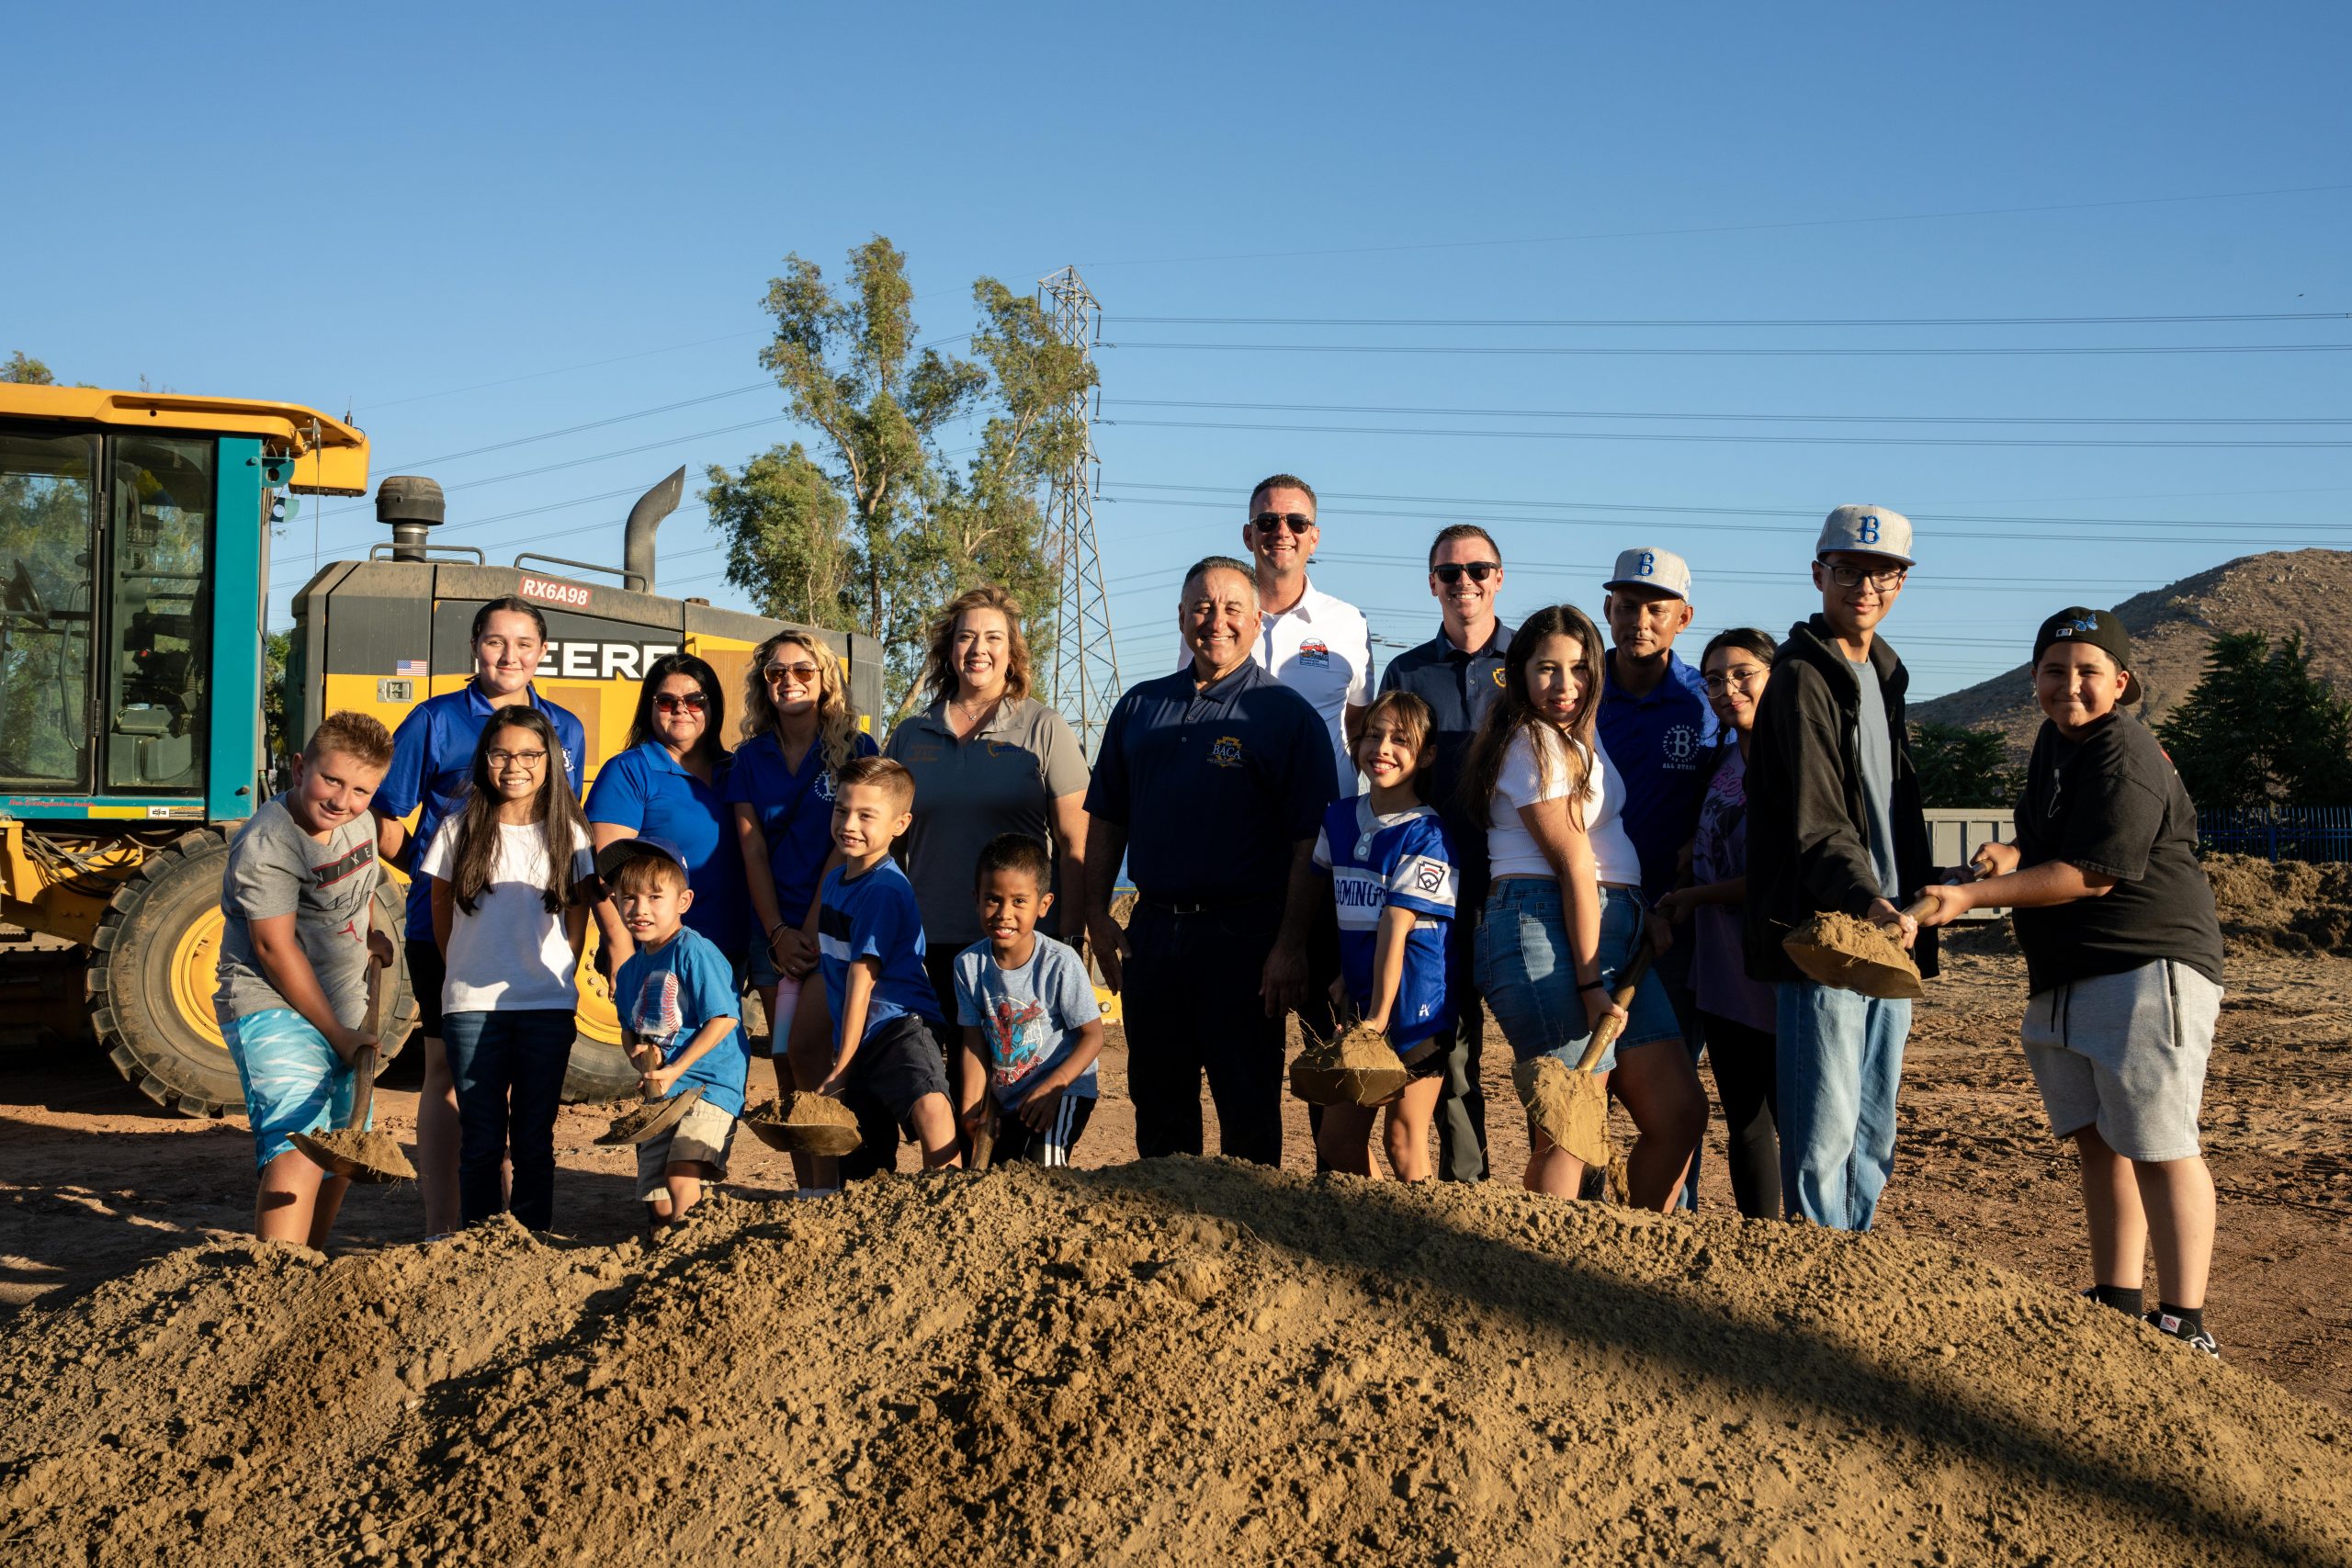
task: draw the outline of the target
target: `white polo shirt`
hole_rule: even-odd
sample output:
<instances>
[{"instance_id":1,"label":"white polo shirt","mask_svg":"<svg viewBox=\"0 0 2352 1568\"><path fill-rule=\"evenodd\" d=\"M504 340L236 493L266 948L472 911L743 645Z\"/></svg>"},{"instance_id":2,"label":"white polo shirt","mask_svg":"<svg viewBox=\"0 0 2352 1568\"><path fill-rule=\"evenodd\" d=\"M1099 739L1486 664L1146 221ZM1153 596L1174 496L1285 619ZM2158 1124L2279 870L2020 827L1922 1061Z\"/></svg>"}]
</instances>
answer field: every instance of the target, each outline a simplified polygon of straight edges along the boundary
<instances>
[{"instance_id":1,"label":"white polo shirt","mask_svg":"<svg viewBox=\"0 0 2352 1568\"><path fill-rule=\"evenodd\" d=\"M1355 606L1315 589L1309 580L1292 609L1279 615L1261 612L1261 634L1252 646L1251 659L1283 683L1306 699L1323 719L1330 736L1343 790L1357 774L1344 735L1344 710L1351 705L1367 705L1372 698L1372 660L1367 619Z\"/></svg>"}]
</instances>

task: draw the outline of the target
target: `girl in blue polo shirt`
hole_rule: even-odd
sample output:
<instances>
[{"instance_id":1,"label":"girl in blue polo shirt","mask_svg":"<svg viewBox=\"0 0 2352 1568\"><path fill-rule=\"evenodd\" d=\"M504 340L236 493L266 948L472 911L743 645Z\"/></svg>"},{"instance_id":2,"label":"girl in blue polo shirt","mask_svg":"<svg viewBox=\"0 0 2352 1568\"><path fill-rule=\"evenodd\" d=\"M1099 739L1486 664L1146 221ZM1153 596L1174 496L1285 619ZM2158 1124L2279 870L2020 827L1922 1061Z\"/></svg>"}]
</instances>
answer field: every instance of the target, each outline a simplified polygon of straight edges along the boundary
<instances>
[{"instance_id":1,"label":"girl in blue polo shirt","mask_svg":"<svg viewBox=\"0 0 2352 1568\"><path fill-rule=\"evenodd\" d=\"M812 1089L829 1066L823 991L802 987L819 959L808 919L832 849L833 775L849 761L878 751L848 698L839 659L815 632L789 628L773 635L756 649L747 673L744 739L736 750L727 789L747 888L752 929L748 931L750 983L760 991L772 1027L771 1055L784 1064L795 1034L806 1042L805 1065L813 1075L799 1087ZM804 1007L809 1019L795 1031Z\"/></svg>"},{"instance_id":2,"label":"girl in blue polo shirt","mask_svg":"<svg viewBox=\"0 0 2352 1568\"><path fill-rule=\"evenodd\" d=\"M1433 718L1426 704L1410 694L1391 691L1376 698L1364 716L1351 758L1371 785L1367 794L1339 801L1327 809L1314 853L1315 864L1332 877L1342 973L1333 987L1367 1023L1385 1033L1412 1077L1398 1099L1387 1105L1384 1134L1386 1157L1397 1179L1430 1180L1429 1132L1446 1068L1437 1037L1454 1022L1455 1006L1447 984L1448 949L1460 883L1448 836L1438 813L1419 795L1419 782L1434 761ZM1374 1108L1351 1105L1324 1106L1317 1136L1318 1155L1333 1169L1370 1176L1369 1137Z\"/></svg>"},{"instance_id":3,"label":"girl in blue polo shirt","mask_svg":"<svg viewBox=\"0 0 2352 1568\"><path fill-rule=\"evenodd\" d=\"M586 813L596 850L631 837L658 838L676 847L686 864L694 900L683 922L710 942L741 973L748 946L743 868L727 792L731 760L723 742L724 698L718 674L707 662L692 654L673 653L654 660L641 684L639 703L625 749L603 765L586 800ZM634 954L634 944L608 899L595 907L611 974Z\"/></svg>"}]
</instances>

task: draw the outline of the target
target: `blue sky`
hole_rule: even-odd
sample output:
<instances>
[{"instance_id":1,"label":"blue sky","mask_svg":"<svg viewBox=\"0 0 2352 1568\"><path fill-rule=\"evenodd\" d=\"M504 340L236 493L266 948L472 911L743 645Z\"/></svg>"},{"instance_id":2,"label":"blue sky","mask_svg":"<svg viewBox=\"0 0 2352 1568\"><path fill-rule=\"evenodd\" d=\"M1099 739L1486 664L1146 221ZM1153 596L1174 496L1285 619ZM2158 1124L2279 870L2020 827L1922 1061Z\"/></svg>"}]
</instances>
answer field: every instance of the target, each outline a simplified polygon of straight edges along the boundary
<instances>
[{"instance_id":1,"label":"blue sky","mask_svg":"<svg viewBox=\"0 0 2352 1568\"><path fill-rule=\"evenodd\" d=\"M909 253L926 339L968 331L970 280L988 273L1018 288L1074 262L1104 302L1102 547L1126 677L1170 667L1176 571L1197 555L1235 546L1250 482L1291 468L1326 493L1319 585L1367 606L1384 640L1409 645L1435 628L1419 559L1442 522L1487 521L1512 563L1505 614L1566 598L1597 611L1601 568L1624 545L1674 547L1693 561L1700 626L1786 626L1808 608L1803 565L1818 516L1846 500L1899 507L1919 520L1921 565L1888 631L1932 694L2017 664L2041 616L2075 600L2102 604L2255 549L2352 545L2352 356L2305 345L2352 344L2352 113L2341 87L2352 29L2341 6L1606 7L507 7L419 6L232 23L188 6L39 11L13 23L19 151L1 173L14 238L0 253L0 345L43 356L66 378L348 406L374 440L377 473L427 471L450 487L451 542L616 560L628 499L677 465L732 464L793 434L756 365L763 285L791 251L827 267L876 231ZM354 553L379 536L366 509L305 502L272 572L277 615L313 559ZM692 493L662 534L664 589L741 604ZM2294 344L2261 354L1828 354L1825 350L2179 347ZM2046 318L2324 314L2338 319L2057 324ZM2008 325L1821 324L2032 317Z\"/></svg>"}]
</instances>

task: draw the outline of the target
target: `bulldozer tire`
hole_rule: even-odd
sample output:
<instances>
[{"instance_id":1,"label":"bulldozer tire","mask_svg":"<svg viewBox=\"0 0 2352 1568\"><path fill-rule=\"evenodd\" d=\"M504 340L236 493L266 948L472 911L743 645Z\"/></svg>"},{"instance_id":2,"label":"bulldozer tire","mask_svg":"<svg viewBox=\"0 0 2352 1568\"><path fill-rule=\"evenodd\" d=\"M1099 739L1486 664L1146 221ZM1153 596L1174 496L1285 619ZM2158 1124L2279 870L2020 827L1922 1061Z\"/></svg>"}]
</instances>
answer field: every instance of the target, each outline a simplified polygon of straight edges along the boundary
<instances>
[{"instance_id":1,"label":"bulldozer tire","mask_svg":"<svg viewBox=\"0 0 2352 1568\"><path fill-rule=\"evenodd\" d=\"M93 938L85 987L93 1033L124 1077L159 1105L208 1119L243 1111L243 1087L212 1009L222 919L219 901L228 847L227 829L208 826L150 853L136 874L119 886ZM404 964L398 964L394 1037L403 1039L417 1019Z\"/></svg>"},{"instance_id":2,"label":"bulldozer tire","mask_svg":"<svg viewBox=\"0 0 2352 1568\"><path fill-rule=\"evenodd\" d=\"M579 1025L562 1088L562 1100L573 1103L602 1103L636 1094L639 1077L622 1050L620 1026L610 983L596 968L602 940L601 929L592 919L576 974L579 991Z\"/></svg>"}]
</instances>

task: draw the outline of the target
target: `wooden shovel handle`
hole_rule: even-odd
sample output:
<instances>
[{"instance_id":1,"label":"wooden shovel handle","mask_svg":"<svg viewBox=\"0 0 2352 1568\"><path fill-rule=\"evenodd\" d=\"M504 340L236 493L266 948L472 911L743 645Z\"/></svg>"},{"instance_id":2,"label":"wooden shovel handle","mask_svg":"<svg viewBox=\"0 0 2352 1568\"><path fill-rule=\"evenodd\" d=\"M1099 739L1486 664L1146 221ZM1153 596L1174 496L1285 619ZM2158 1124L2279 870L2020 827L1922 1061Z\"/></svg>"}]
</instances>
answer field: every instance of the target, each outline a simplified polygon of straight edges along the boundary
<instances>
[{"instance_id":1,"label":"wooden shovel handle","mask_svg":"<svg viewBox=\"0 0 2352 1568\"><path fill-rule=\"evenodd\" d=\"M1625 1020L1617 1013L1603 1018L1594 1029L1576 1068L1578 1072L1589 1074L1622 1032ZM1620 974L1619 984L1611 995L1612 1000L1619 1009L1630 1008L1640 981L1647 972L1654 955L1653 948L1645 935L1634 957Z\"/></svg>"},{"instance_id":2,"label":"wooden shovel handle","mask_svg":"<svg viewBox=\"0 0 2352 1568\"><path fill-rule=\"evenodd\" d=\"M1000 1110L993 1090L984 1088L983 1111L978 1124L970 1139L970 1168L976 1171L988 1170L993 1155L993 1146L999 1127Z\"/></svg>"},{"instance_id":3,"label":"wooden shovel handle","mask_svg":"<svg viewBox=\"0 0 2352 1568\"><path fill-rule=\"evenodd\" d=\"M368 1128L380 1052L375 1047L371 1046L362 1050L355 1066L357 1077L352 1111L346 1125L348 1130L358 1131Z\"/></svg>"}]
</instances>

